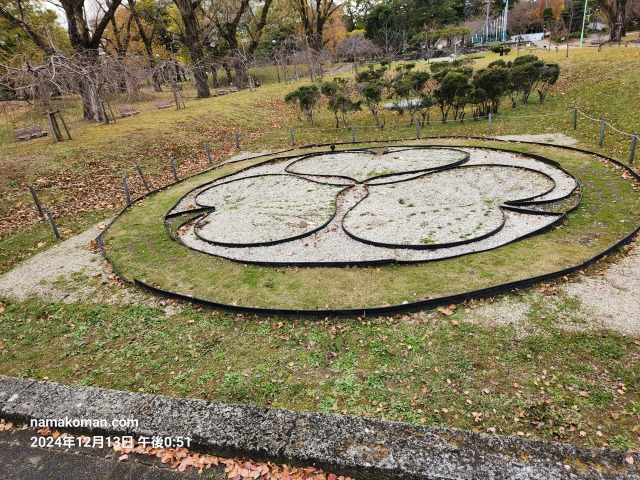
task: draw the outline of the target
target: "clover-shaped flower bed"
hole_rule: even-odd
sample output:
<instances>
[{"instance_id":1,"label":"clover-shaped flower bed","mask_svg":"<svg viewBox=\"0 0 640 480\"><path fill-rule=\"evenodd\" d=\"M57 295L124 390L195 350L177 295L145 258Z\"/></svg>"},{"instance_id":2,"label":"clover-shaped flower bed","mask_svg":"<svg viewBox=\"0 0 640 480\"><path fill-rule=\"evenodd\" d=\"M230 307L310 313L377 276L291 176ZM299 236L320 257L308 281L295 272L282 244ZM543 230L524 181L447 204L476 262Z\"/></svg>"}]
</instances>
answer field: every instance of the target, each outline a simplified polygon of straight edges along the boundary
<instances>
[{"instance_id":1,"label":"clover-shaped flower bed","mask_svg":"<svg viewBox=\"0 0 640 480\"><path fill-rule=\"evenodd\" d=\"M302 157L274 160L200 186L183 197L167 214L167 218L187 216L173 233L174 238L190 248L221 257L246 263L293 265L343 265L400 262L423 262L492 249L545 230L559 223L567 211L579 203L578 184L575 178L555 164L513 152L493 151L477 148L394 147L306 155Z\"/></svg>"}]
</instances>

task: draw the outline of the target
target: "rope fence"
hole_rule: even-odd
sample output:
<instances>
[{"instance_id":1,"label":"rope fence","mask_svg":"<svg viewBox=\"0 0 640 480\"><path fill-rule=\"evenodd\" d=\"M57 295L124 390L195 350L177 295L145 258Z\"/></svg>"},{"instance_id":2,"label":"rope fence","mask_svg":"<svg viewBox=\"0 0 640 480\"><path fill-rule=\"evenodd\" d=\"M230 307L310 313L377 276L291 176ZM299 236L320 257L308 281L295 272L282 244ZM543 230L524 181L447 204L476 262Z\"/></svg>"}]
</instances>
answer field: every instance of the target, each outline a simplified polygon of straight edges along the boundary
<instances>
[{"instance_id":1,"label":"rope fence","mask_svg":"<svg viewBox=\"0 0 640 480\"><path fill-rule=\"evenodd\" d=\"M90 186L85 183L45 186L36 188L30 185L29 191L18 192L2 199L6 201L27 195L32 195L39 219L16 233L0 242L0 249L41 223L50 225L56 238L60 238L52 212L71 214L75 208L82 207L82 211L103 206L106 202L111 205L128 205L135 196L143 194L153 189L168 185L186 176L196 174L211 168L213 164L211 154L217 148L229 152L229 145L234 145L237 150L241 149L243 140L262 140L269 138L282 145L301 146L310 146L320 143L342 143L386 140L378 137L369 138L364 133L378 131L381 135L387 130L407 129L409 136L404 140L430 138L421 131L427 126L417 118L412 122L394 123L381 125L355 125L326 128L307 127L276 130L264 134L233 132L233 138L205 143L203 151L204 164L201 160L187 164L180 159L170 158L165 162L151 166L144 166L137 163L114 173L96 175L91 178L115 178L113 186L91 197L75 198L71 201L57 203L49 198L47 202L49 208L45 210L39 200L38 193L85 189ZM492 133L492 125L495 120L505 120L510 121L529 118L541 118L567 115L567 111L535 115L494 115L490 113L485 116L442 120L430 120L427 125L459 124L487 120L486 132L489 137ZM638 134L625 132L615 127L604 119L597 119L574 107L573 111L573 129L577 130L580 116L590 121L600 123L601 127L599 145L603 146L605 128L608 127L619 134L631 138L631 146L628 163L633 164L638 141ZM328 132L340 135L329 135L329 139L318 141L317 134ZM305 137L309 137L309 144L304 144L299 141ZM218 165L228 164L227 160Z\"/></svg>"}]
</instances>

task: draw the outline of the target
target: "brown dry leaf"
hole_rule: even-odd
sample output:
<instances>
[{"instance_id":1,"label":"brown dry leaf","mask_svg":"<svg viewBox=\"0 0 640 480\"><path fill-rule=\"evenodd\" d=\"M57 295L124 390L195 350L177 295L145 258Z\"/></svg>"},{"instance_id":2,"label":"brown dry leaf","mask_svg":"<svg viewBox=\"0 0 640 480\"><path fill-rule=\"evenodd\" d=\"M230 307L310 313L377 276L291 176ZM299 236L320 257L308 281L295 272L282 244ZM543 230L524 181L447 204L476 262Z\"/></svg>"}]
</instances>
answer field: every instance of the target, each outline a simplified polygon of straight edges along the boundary
<instances>
[{"instance_id":1,"label":"brown dry leaf","mask_svg":"<svg viewBox=\"0 0 640 480\"><path fill-rule=\"evenodd\" d=\"M450 323L452 326L458 326L459 324L460 323L456 320L451 320Z\"/></svg>"},{"instance_id":2,"label":"brown dry leaf","mask_svg":"<svg viewBox=\"0 0 640 480\"><path fill-rule=\"evenodd\" d=\"M5 311L5 307L1 305L0 306L0 314L1 314Z\"/></svg>"},{"instance_id":3,"label":"brown dry leaf","mask_svg":"<svg viewBox=\"0 0 640 480\"><path fill-rule=\"evenodd\" d=\"M443 314L447 316L453 315L453 311L448 308L442 307L438 307L438 311Z\"/></svg>"},{"instance_id":4,"label":"brown dry leaf","mask_svg":"<svg viewBox=\"0 0 640 480\"><path fill-rule=\"evenodd\" d=\"M582 397L589 398L589 393L585 391L580 391L579 394Z\"/></svg>"},{"instance_id":5,"label":"brown dry leaf","mask_svg":"<svg viewBox=\"0 0 640 480\"><path fill-rule=\"evenodd\" d=\"M634 463L634 458L630 455L625 458L625 460L628 464L633 465Z\"/></svg>"},{"instance_id":6,"label":"brown dry leaf","mask_svg":"<svg viewBox=\"0 0 640 480\"><path fill-rule=\"evenodd\" d=\"M618 419L620 415L621 414L613 412L612 411L611 416L613 420L618 420Z\"/></svg>"},{"instance_id":7,"label":"brown dry leaf","mask_svg":"<svg viewBox=\"0 0 640 480\"><path fill-rule=\"evenodd\" d=\"M128 454L124 454L120 456L119 456L118 460L119 462L128 459Z\"/></svg>"}]
</instances>

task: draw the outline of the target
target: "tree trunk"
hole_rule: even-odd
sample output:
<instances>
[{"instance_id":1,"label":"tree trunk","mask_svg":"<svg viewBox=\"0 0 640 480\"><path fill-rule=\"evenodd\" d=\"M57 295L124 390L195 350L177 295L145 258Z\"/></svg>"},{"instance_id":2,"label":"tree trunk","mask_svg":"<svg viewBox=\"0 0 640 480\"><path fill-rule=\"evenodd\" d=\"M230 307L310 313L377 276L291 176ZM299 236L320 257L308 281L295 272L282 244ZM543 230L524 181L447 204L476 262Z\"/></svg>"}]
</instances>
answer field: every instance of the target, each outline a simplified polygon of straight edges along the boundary
<instances>
[{"instance_id":1,"label":"tree trunk","mask_svg":"<svg viewBox=\"0 0 640 480\"><path fill-rule=\"evenodd\" d=\"M101 123L106 123L107 119L100 97L97 87L90 78L84 78L80 80L79 88L83 106L83 114L84 118L90 121Z\"/></svg>"},{"instance_id":2,"label":"tree trunk","mask_svg":"<svg viewBox=\"0 0 640 480\"><path fill-rule=\"evenodd\" d=\"M197 98L209 98L211 95L208 80L207 71L204 60L204 55L201 47L196 46L190 49L193 65L192 69L196 84Z\"/></svg>"}]
</instances>

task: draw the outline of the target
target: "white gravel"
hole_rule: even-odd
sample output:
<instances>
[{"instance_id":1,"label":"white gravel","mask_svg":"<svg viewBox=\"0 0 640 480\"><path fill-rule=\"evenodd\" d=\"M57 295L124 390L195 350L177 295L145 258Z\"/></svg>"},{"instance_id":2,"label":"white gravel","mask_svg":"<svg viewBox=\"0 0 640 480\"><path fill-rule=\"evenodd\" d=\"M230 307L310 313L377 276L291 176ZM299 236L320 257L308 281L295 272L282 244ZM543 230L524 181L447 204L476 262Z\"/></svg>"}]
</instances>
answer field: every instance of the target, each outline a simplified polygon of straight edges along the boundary
<instances>
[{"instance_id":1,"label":"white gravel","mask_svg":"<svg viewBox=\"0 0 640 480\"><path fill-rule=\"evenodd\" d=\"M387 183L409 177L402 174L402 167L412 169L424 158L433 159L449 149L424 149L396 147L381 155L354 152L311 157L293 165L306 167L297 171L313 174L341 175L347 173L358 179L365 179L370 171L378 176L380 161L387 167L394 163L398 175L386 180L386 185L379 181L352 187L338 197L336 218L325 228L307 237L277 245L246 248L226 247L205 242L195 234L193 224L186 225L179 232L184 243L195 249L230 259L251 262L311 263L332 262L349 263L373 261L427 261L491 249L543 228L556 220L556 216L503 212L498 206L504 202L542 194L557 184L555 190L545 197L564 196L576 187L574 179L554 167L518 154L471 148L463 149L470 154L470 161L461 168L410 176L414 179L398 183ZM312 230L328 218L328 198L344 187L326 185L324 189L298 175L286 174L296 159L289 160L252 168L198 189L198 203L216 207L218 211L206 218L208 222L197 233L212 242L254 244L289 238ZM472 240L497 229L504 220L504 227L494 235L465 245L425 250L377 247L365 244L346 235L342 228L342 220L346 212L366 196L370 194L346 219L344 227L357 237L380 243L418 245L447 243ZM182 200L176 212L195 207L195 193ZM262 174L279 176L235 182L224 185L218 183ZM461 153L454 150L448 161L461 158ZM274 178L280 178L283 183L272 185ZM312 198L317 192L321 193L316 201ZM311 161L318 162L327 172ZM488 163L499 166L483 166Z\"/></svg>"},{"instance_id":2,"label":"white gravel","mask_svg":"<svg viewBox=\"0 0 640 480\"><path fill-rule=\"evenodd\" d=\"M292 173L311 175L322 175L345 176L360 182L383 175L397 174L404 172L421 171L441 167L462 160L465 156L463 152L451 149L437 148L429 149L391 149L386 153L379 155L363 152L349 152L321 155L308 157L290 164L287 170Z\"/></svg>"},{"instance_id":3,"label":"white gravel","mask_svg":"<svg viewBox=\"0 0 640 480\"><path fill-rule=\"evenodd\" d=\"M384 185L369 186L369 196L345 216L344 228L354 236L371 242L417 246L467 241L488 235L502 225L504 217L500 206L507 201L528 198L544 193L555 186L547 176L535 172L508 166L472 166L437 172L400 183Z\"/></svg>"},{"instance_id":4,"label":"white gravel","mask_svg":"<svg viewBox=\"0 0 640 480\"><path fill-rule=\"evenodd\" d=\"M198 195L195 200L199 206L215 207L215 211L209 214L196 225L196 231L202 238L216 243L237 244L256 244L281 240L293 237L313 231L328 221L335 211L335 198L341 187L317 183L300 177L289 175L267 175L262 177L243 178L211 187Z\"/></svg>"}]
</instances>

